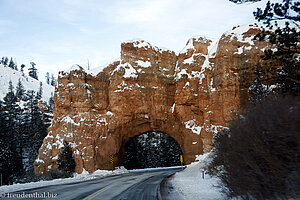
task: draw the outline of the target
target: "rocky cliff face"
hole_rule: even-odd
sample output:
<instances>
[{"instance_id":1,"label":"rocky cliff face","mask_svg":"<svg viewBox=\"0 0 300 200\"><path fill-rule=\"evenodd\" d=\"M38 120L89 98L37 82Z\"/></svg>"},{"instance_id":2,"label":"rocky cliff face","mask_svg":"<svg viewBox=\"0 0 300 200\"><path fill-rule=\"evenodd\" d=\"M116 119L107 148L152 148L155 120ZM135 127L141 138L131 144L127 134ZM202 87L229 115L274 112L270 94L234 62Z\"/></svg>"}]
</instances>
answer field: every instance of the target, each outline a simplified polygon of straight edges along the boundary
<instances>
[{"instance_id":1,"label":"rocky cliff face","mask_svg":"<svg viewBox=\"0 0 300 200\"><path fill-rule=\"evenodd\" d=\"M241 108L247 103L249 86L253 83L253 70L265 48L273 48L266 43L253 40L254 35L260 30L257 24L252 24L242 27L237 27L226 33L218 40L212 40L202 36L191 38L184 49L178 55L172 51L155 47L142 40L125 42L121 44L121 58L108 66L98 73L87 72L76 64L68 71L60 72L55 94L55 103L54 120L39 152L39 156L35 163L35 173L41 173L56 167L56 162L64 140L68 141L73 149L77 165L76 172L81 173L83 169L92 172L98 169L110 169L115 166L122 165L126 142L132 137L147 131L160 131L171 136L180 144L186 164L194 161L195 156L211 150L213 142L213 134L227 126ZM109 155L114 155L114 165L110 163Z\"/></svg>"}]
</instances>

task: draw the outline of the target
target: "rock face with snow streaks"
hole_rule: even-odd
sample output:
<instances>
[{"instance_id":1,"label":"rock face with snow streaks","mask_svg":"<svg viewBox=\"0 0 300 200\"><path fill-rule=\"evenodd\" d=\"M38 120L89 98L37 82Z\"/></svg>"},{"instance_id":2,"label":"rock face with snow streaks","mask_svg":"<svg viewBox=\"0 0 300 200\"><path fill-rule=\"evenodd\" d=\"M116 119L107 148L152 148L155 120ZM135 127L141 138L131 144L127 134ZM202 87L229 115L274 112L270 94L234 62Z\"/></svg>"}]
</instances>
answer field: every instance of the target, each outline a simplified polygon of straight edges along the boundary
<instances>
[{"instance_id":1,"label":"rock face with snow streaks","mask_svg":"<svg viewBox=\"0 0 300 200\"><path fill-rule=\"evenodd\" d=\"M195 156L211 150L213 142L213 134L227 126L242 106L246 104L248 96L248 89L253 81L253 68L257 63L265 48L271 48L264 42L253 41L253 37L260 30L256 24L251 24L244 27L238 27L226 33L218 40L212 40L202 36L191 38L184 49L177 55L172 51L155 47L142 40L127 41L121 44L121 56L120 60L113 62L97 74L92 74L75 64L69 71L60 72L55 94L55 103L54 120L39 152L39 156L35 163L35 173L42 173L57 166L56 161L65 139L71 144L77 165L76 172L81 173L83 169L92 172L98 169L110 169L123 163L126 142L132 137L148 131L160 131L174 138L180 145L184 155L185 164L195 160ZM110 163L110 155L114 155L114 164Z\"/></svg>"}]
</instances>

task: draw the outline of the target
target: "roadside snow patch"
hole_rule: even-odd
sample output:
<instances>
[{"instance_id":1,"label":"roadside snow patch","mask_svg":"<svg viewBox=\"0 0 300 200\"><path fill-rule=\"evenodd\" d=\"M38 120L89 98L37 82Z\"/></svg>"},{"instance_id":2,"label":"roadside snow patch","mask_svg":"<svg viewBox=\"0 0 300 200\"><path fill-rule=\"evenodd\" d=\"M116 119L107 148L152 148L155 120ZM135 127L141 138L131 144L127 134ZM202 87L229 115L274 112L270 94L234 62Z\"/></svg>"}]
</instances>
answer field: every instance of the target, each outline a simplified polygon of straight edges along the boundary
<instances>
[{"instance_id":1,"label":"roadside snow patch","mask_svg":"<svg viewBox=\"0 0 300 200\"><path fill-rule=\"evenodd\" d=\"M170 179L171 183L179 193L181 193L185 200L195 200L199 199L212 200L221 200L226 199L226 196L224 195L214 186L218 184L219 179L210 176L206 174L205 175L203 180L202 175L202 170L206 165L208 161L208 154L203 154L205 155L198 156L199 161L190 164L184 171L178 172Z\"/></svg>"}]
</instances>

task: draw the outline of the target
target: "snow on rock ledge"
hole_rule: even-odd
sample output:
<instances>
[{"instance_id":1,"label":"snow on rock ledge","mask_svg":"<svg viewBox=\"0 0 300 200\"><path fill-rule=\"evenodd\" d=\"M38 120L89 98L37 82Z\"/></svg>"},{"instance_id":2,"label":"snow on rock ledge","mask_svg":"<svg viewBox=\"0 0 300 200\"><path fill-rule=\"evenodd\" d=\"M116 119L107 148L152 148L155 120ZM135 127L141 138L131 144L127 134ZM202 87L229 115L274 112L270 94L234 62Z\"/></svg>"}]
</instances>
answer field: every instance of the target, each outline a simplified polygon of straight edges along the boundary
<instances>
[{"instance_id":1,"label":"snow on rock ledge","mask_svg":"<svg viewBox=\"0 0 300 200\"><path fill-rule=\"evenodd\" d=\"M83 67L79 66L78 64L74 64L72 67L65 71L66 72L71 73L69 72L77 70L80 71L84 71Z\"/></svg>"}]
</instances>

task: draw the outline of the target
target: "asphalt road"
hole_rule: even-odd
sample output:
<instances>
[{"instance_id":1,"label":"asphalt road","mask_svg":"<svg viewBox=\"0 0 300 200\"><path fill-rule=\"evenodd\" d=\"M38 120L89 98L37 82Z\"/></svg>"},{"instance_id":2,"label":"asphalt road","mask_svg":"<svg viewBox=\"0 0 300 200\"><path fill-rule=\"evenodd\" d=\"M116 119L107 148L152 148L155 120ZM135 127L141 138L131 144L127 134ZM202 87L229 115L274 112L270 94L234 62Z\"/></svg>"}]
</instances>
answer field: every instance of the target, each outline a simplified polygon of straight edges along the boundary
<instances>
[{"instance_id":1,"label":"asphalt road","mask_svg":"<svg viewBox=\"0 0 300 200\"><path fill-rule=\"evenodd\" d=\"M47 186L38 188L16 192L13 194L21 193L28 194L47 195L49 200L50 199L77 200L77 199L90 200L99 200L97 199L106 200L145 200L168 199L173 199L173 197L167 197L168 193L168 188L161 188L160 184L163 180L171 175L176 172L183 170L180 168L174 169L170 169L166 168L166 169L153 170L149 171L146 170L142 172L131 172L127 174L112 176L80 182L56 185ZM12 199L10 198L3 198L6 199ZM161 189L164 192L160 192ZM32 198L30 199L37 199L37 198ZM39 200L44 198L38 198Z\"/></svg>"}]
</instances>

